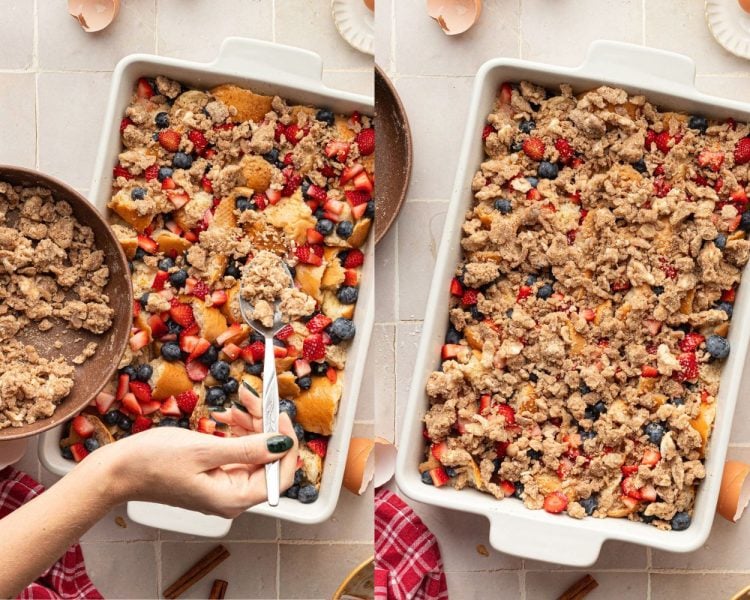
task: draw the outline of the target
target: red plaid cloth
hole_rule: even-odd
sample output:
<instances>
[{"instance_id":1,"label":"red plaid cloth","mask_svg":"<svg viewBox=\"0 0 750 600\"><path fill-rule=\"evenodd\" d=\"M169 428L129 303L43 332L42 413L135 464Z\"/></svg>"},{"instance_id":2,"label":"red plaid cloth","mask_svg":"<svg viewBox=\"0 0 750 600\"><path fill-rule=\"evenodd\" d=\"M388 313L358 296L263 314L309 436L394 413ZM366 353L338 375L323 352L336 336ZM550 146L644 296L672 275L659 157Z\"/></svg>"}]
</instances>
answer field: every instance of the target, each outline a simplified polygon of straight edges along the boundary
<instances>
[{"instance_id":1,"label":"red plaid cloth","mask_svg":"<svg viewBox=\"0 0 750 600\"><path fill-rule=\"evenodd\" d=\"M62 558L50 567L33 583L23 590L17 598L33 600L75 599L89 599L96 600L103 599L87 575L80 546L76 544L66 551ZM44 491L44 487L27 475L8 467L0 471L0 520Z\"/></svg>"},{"instance_id":2,"label":"red plaid cloth","mask_svg":"<svg viewBox=\"0 0 750 600\"><path fill-rule=\"evenodd\" d=\"M387 490L382 489L375 495L375 599L380 600L448 600L448 590L437 540L416 514L398 496Z\"/></svg>"}]
</instances>

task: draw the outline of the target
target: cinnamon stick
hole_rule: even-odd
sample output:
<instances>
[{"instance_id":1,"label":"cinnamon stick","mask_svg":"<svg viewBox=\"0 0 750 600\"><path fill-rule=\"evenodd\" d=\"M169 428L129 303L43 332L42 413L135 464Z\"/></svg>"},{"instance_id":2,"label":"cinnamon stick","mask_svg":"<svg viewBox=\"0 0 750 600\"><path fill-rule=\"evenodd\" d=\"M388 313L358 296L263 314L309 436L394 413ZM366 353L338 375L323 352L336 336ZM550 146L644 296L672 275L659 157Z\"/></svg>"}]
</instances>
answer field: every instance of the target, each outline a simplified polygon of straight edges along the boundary
<instances>
[{"instance_id":1,"label":"cinnamon stick","mask_svg":"<svg viewBox=\"0 0 750 600\"><path fill-rule=\"evenodd\" d=\"M581 600L597 587L598 587L598 583L591 575L587 574L569 587L557 600Z\"/></svg>"},{"instance_id":2,"label":"cinnamon stick","mask_svg":"<svg viewBox=\"0 0 750 600\"><path fill-rule=\"evenodd\" d=\"M204 577L223 561L230 556L229 552L223 545L219 545L206 554L193 564L188 570L163 592L164 599L174 600L184 593L197 582Z\"/></svg>"},{"instance_id":3,"label":"cinnamon stick","mask_svg":"<svg viewBox=\"0 0 750 600\"><path fill-rule=\"evenodd\" d=\"M227 590L228 582L224 580L218 579L213 582L213 583L209 597L209 600L222 600L225 596Z\"/></svg>"}]
</instances>

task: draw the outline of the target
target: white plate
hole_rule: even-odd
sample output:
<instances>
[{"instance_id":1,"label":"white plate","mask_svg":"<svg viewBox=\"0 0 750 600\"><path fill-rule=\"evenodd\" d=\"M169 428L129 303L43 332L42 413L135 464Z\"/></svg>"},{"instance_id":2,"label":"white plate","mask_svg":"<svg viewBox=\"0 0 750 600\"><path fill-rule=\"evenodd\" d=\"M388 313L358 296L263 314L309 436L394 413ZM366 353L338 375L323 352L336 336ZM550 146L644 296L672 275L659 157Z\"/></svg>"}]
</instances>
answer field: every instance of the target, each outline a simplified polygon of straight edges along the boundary
<instances>
[{"instance_id":1,"label":"white plate","mask_svg":"<svg viewBox=\"0 0 750 600\"><path fill-rule=\"evenodd\" d=\"M366 54L374 55L374 14L367 8L362 0L332 0L331 6L334 22L340 34L352 47Z\"/></svg>"},{"instance_id":2,"label":"white plate","mask_svg":"<svg viewBox=\"0 0 750 600\"><path fill-rule=\"evenodd\" d=\"M736 0L706 0L705 5L706 20L710 31L718 43L730 52L740 57L750 59L750 15L741 8Z\"/></svg>"}]
</instances>

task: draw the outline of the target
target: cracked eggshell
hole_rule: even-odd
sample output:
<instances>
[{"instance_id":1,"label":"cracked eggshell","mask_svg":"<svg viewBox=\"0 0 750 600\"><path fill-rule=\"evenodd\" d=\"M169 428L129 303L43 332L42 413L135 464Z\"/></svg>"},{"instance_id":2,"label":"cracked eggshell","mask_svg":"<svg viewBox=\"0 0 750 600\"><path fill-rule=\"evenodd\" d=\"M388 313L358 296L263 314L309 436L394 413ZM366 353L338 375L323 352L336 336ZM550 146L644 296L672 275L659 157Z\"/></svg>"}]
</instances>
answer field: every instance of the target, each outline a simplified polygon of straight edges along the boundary
<instances>
[{"instance_id":1,"label":"cracked eggshell","mask_svg":"<svg viewBox=\"0 0 750 600\"><path fill-rule=\"evenodd\" d=\"M375 0L363 0L365 5L369 10L374 12L375 8Z\"/></svg>"},{"instance_id":2,"label":"cracked eggshell","mask_svg":"<svg viewBox=\"0 0 750 600\"><path fill-rule=\"evenodd\" d=\"M481 9L482 5L481 0L428 0L427 4L429 16L436 20L443 30L448 35L456 35L465 32L475 24L481 13Z\"/></svg>"},{"instance_id":3,"label":"cracked eggshell","mask_svg":"<svg viewBox=\"0 0 750 600\"><path fill-rule=\"evenodd\" d=\"M720 488L717 510L722 517L732 522L736 522L741 516L750 501L750 478L747 477L750 472L750 466L741 462L729 460L725 463L722 480Z\"/></svg>"},{"instance_id":4,"label":"cracked eggshell","mask_svg":"<svg viewBox=\"0 0 750 600\"><path fill-rule=\"evenodd\" d=\"M376 437L374 450L375 460L374 487L377 488L383 486L391 480L395 472L397 450L394 444L383 438Z\"/></svg>"},{"instance_id":5,"label":"cracked eggshell","mask_svg":"<svg viewBox=\"0 0 750 600\"><path fill-rule=\"evenodd\" d=\"M350 442L344 475L343 484L346 489L355 494L360 495L366 490L370 482L373 478L374 470L374 456L373 452L374 440L369 438L352 438Z\"/></svg>"},{"instance_id":6,"label":"cracked eggshell","mask_svg":"<svg viewBox=\"0 0 750 600\"><path fill-rule=\"evenodd\" d=\"M74 17L85 31L90 33L100 31L109 26L115 19L119 13L120 5L120 0L68 0L68 10L70 15Z\"/></svg>"}]
</instances>

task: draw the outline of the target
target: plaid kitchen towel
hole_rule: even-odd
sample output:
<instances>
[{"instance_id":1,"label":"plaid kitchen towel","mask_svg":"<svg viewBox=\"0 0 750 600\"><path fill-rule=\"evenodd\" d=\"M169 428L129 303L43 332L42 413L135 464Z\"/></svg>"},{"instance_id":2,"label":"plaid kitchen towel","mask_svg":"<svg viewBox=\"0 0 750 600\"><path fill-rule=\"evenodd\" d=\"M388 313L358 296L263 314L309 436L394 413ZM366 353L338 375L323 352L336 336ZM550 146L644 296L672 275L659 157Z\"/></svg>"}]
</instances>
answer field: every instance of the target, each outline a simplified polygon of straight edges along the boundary
<instances>
[{"instance_id":1,"label":"plaid kitchen towel","mask_svg":"<svg viewBox=\"0 0 750 600\"><path fill-rule=\"evenodd\" d=\"M411 508L395 494L382 488L375 496L375 600L441 600L448 599L447 584L437 540Z\"/></svg>"},{"instance_id":2,"label":"plaid kitchen towel","mask_svg":"<svg viewBox=\"0 0 750 600\"><path fill-rule=\"evenodd\" d=\"M87 574L80 545L76 544L67 550L64 555L21 593L17 598L33 600L72 599L88 599L97 600L103 598L94 586ZM0 471L0 520L44 491L44 487L27 475L8 467Z\"/></svg>"}]
</instances>

